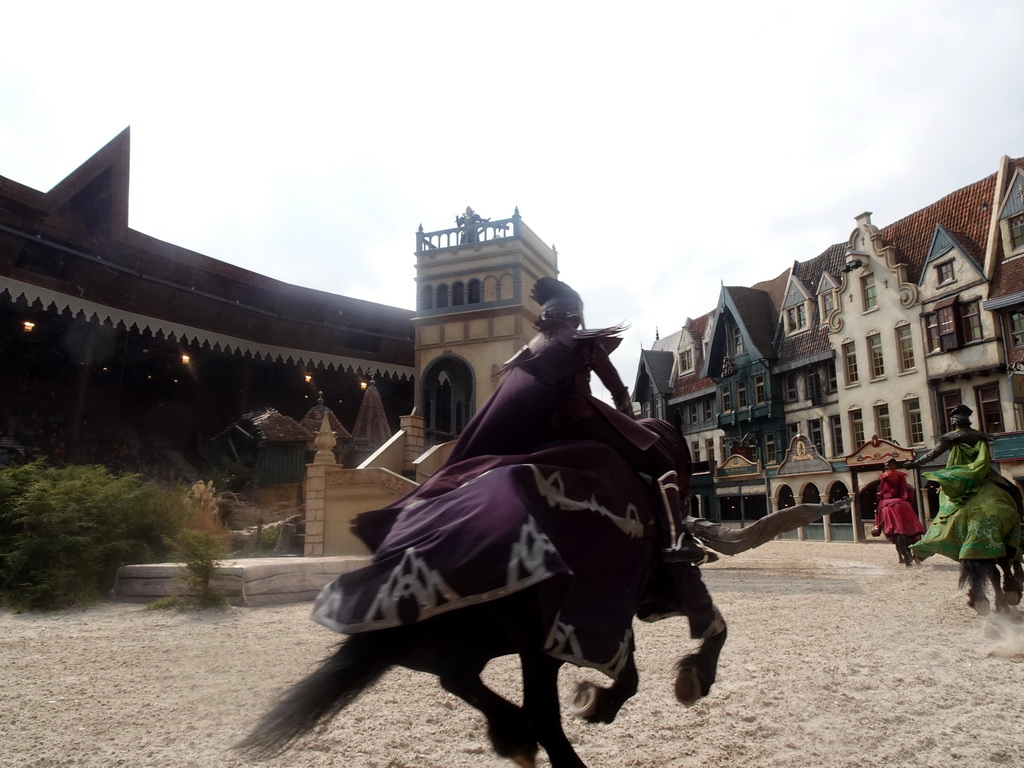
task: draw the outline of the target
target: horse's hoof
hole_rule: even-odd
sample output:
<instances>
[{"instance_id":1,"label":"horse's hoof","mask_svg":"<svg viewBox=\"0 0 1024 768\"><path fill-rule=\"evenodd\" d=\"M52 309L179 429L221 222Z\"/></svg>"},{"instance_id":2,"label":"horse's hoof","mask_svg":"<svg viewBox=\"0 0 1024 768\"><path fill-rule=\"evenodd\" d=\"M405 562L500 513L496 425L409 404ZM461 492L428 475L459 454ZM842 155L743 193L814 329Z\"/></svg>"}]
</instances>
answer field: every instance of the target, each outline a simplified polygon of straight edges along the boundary
<instances>
[{"instance_id":1,"label":"horse's hoof","mask_svg":"<svg viewBox=\"0 0 1024 768\"><path fill-rule=\"evenodd\" d=\"M570 713L575 716L584 719L589 719L595 716L597 709L597 687L591 683L587 682L581 682L578 685L569 707Z\"/></svg>"},{"instance_id":2,"label":"horse's hoof","mask_svg":"<svg viewBox=\"0 0 1024 768\"><path fill-rule=\"evenodd\" d=\"M521 768L536 768L536 760L525 756L512 756L512 761Z\"/></svg>"},{"instance_id":3,"label":"horse's hoof","mask_svg":"<svg viewBox=\"0 0 1024 768\"><path fill-rule=\"evenodd\" d=\"M968 606L974 608L978 615L983 616L989 615L990 611L990 604L987 598L983 598L975 601L969 601Z\"/></svg>"},{"instance_id":4,"label":"horse's hoof","mask_svg":"<svg viewBox=\"0 0 1024 768\"><path fill-rule=\"evenodd\" d=\"M1017 606L1021 602L1022 594L1021 592L1008 591L1004 592L1006 603L1010 606Z\"/></svg>"},{"instance_id":5,"label":"horse's hoof","mask_svg":"<svg viewBox=\"0 0 1024 768\"><path fill-rule=\"evenodd\" d=\"M675 682L674 690L677 700L686 707L692 706L704 695L698 673L695 667L680 665Z\"/></svg>"}]
</instances>

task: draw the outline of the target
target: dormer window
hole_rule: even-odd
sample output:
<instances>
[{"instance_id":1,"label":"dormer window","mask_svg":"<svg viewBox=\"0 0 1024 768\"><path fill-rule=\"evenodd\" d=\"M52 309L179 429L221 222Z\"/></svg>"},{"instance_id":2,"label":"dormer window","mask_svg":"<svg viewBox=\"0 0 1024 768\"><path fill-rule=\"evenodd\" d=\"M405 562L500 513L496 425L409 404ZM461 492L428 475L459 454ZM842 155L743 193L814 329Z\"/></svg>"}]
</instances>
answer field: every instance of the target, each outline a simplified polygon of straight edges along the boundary
<instances>
[{"instance_id":1,"label":"dormer window","mask_svg":"<svg viewBox=\"0 0 1024 768\"><path fill-rule=\"evenodd\" d=\"M955 278L953 261L950 260L939 264L935 267L937 283L941 285L954 282Z\"/></svg>"},{"instance_id":2,"label":"dormer window","mask_svg":"<svg viewBox=\"0 0 1024 768\"><path fill-rule=\"evenodd\" d=\"M1011 245L1013 250L1024 249L1024 214L1012 217L1009 221L1009 225Z\"/></svg>"},{"instance_id":3,"label":"dormer window","mask_svg":"<svg viewBox=\"0 0 1024 768\"><path fill-rule=\"evenodd\" d=\"M796 333L806 328L807 324L806 308L803 303L791 307L786 310L786 329L788 334Z\"/></svg>"},{"instance_id":4,"label":"dormer window","mask_svg":"<svg viewBox=\"0 0 1024 768\"><path fill-rule=\"evenodd\" d=\"M820 305L822 318L827 318L828 316L833 310L835 306L835 298L833 290L828 290L821 294L820 301Z\"/></svg>"},{"instance_id":5,"label":"dormer window","mask_svg":"<svg viewBox=\"0 0 1024 768\"><path fill-rule=\"evenodd\" d=\"M733 325L730 330L731 332L731 352L734 357L742 354L745 352L741 328L737 325Z\"/></svg>"},{"instance_id":6,"label":"dormer window","mask_svg":"<svg viewBox=\"0 0 1024 768\"><path fill-rule=\"evenodd\" d=\"M692 349L684 349L679 352L679 371L680 375L689 372L693 370L693 354Z\"/></svg>"}]
</instances>

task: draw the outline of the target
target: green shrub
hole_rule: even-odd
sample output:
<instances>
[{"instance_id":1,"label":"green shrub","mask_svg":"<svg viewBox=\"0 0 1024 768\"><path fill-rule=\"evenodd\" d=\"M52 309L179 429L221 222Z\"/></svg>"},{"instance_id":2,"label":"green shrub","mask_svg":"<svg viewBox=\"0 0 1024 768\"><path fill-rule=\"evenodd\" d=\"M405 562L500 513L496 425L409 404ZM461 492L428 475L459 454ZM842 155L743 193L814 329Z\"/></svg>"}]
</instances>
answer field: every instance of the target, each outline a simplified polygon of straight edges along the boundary
<instances>
[{"instance_id":1,"label":"green shrub","mask_svg":"<svg viewBox=\"0 0 1024 768\"><path fill-rule=\"evenodd\" d=\"M194 529L184 529L178 534L173 543L175 556L185 565L185 570L180 578L184 582L189 598L200 608L222 607L227 604L227 598L212 586L212 581L219 569L219 559L225 555L225 547L223 541L218 535Z\"/></svg>"},{"instance_id":2,"label":"green shrub","mask_svg":"<svg viewBox=\"0 0 1024 768\"><path fill-rule=\"evenodd\" d=\"M137 475L113 475L100 466L46 467L41 461L24 466L0 471L0 600L17 609L51 609L93 602L106 596L113 585L118 567L124 564L157 561L168 557L167 539L174 537L191 512L182 492L145 482Z\"/></svg>"}]
</instances>

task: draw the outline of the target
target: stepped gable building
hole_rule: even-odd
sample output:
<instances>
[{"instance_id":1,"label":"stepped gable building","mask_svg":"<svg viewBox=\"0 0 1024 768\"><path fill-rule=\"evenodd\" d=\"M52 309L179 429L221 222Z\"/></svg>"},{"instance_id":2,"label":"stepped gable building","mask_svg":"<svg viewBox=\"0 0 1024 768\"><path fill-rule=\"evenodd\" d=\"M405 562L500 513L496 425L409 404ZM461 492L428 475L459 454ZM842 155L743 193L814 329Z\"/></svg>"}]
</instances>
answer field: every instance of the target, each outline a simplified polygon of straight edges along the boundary
<instances>
[{"instance_id":1,"label":"stepped gable building","mask_svg":"<svg viewBox=\"0 0 1024 768\"><path fill-rule=\"evenodd\" d=\"M687 348L695 361L703 350L702 368L674 367L673 395L663 403L669 419L677 418L696 458L717 460L713 493L701 500L704 515L739 522L760 515L758 484L763 488L764 510L851 493L857 498L850 518L807 528L802 536L861 540L864 518L872 516L875 480L887 456L907 457L932 445L935 437L950 428L949 411L962 402L973 409L975 426L996 435L995 456L1003 473L1024 485L1024 227L1024 160L1003 157L996 172L882 228L873 225L870 212L859 215L849 237L773 280L747 289L725 287L700 339L673 334L675 360ZM636 399L651 409L663 390L638 375ZM935 507L932 495L923 491L918 503L926 515ZM771 320L757 320L757 306L774 308ZM638 366L643 373L652 369L646 353ZM701 416L714 412L714 424Z\"/></svg>"},{"instance_id":2,"label":"stepped gable building","mask_svg":"<svg viewBox=\"0 0 1024 768\"><path fill-rule=\"evenodd\" d=\"M373 375L387 398L394 427L412 407L415 370L413 311L284 283L142 234L128 227L129 129L125 130L47 193L0 176L0 388L6 395L0 406L0 430L6 439L26 438L38 452L50 452L54 434L62 434L69 459L97 434L98 423L143 442L182 452L198 462L198 447L244 413L269 407L297 419L310 408L320 390L342 421L353 424L361 398L360 384Z\"/></svg>"}]
</instances>

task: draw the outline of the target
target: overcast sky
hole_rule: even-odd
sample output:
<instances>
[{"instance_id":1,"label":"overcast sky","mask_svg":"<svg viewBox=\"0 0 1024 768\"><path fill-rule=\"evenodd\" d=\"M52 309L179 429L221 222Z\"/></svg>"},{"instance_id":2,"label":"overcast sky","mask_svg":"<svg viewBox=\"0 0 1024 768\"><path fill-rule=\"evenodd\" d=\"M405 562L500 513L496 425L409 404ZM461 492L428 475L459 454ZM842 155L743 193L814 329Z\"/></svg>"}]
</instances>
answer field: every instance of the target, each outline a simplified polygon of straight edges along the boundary
<instances>
[{"instance_id":1,"label":"overcast sky","mask_svg":"<svg viewBox=\"0 0 1024 768\"><path fill-rule=\"evenodd\" d=\"M415 231L448 228L468 204L484 217L508 218L517 206L529 227L558 250L561 277L584 295L588 325L632 324L615 361L628 386L634 382L639 350L716 306L721 283L751 286L846 239L863 210L881 227L995 171L1001 155L1024 156L1024 3L1019 0L888 2L531 2L301 2L39 2L14 4L3 11L4 42L0 49L0 175L47 191L127 126L132 138L129 225L140 232L284 281L410 309L415 306Z\"/></svg>"}]
</instances>

